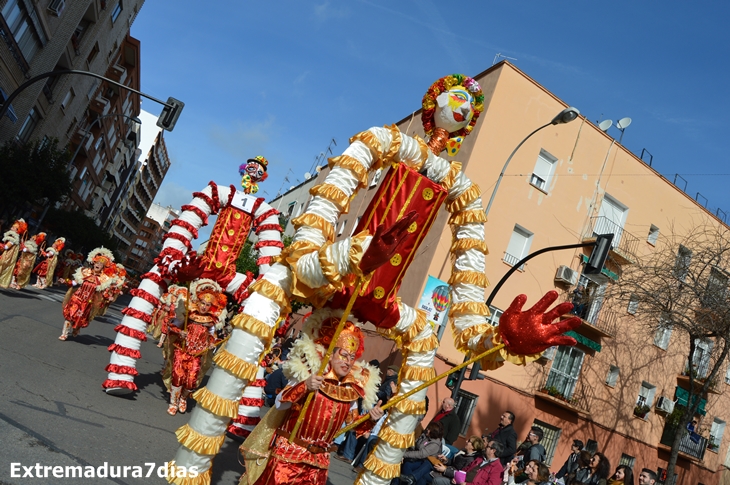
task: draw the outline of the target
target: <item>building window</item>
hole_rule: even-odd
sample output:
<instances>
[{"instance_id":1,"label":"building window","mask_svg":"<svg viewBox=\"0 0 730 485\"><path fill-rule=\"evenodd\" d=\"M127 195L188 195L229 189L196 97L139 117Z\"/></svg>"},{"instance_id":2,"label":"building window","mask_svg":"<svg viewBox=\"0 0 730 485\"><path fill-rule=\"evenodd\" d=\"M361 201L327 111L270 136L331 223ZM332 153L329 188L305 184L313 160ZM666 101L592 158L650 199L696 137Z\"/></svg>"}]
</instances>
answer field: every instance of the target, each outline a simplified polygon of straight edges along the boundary
<instances>
[{"instance_id":1,"label":"building window","mask_svg":"<svg viewBox=\"0 0 730 485\"><path fill-rule=\"evenodd\" d=\"M46 41L45 37L43 34L36 31L26 10L20 7L18 0L9 0L2 10L2 14L26 62L30 63L35 54ZM32 15L37 15L34 9Z\"/></svg>"},{"instance_id":2,"label":"building window","mask_svg":"<svg viewBox=\"0 0 730 485\"><path fill-rule=\"evenodd\" d=\"M606 380L606 384L611 387L615 387L618 378L620 373L620 371L619 367L612 365L610 365Z\"/></svg>"},{"instance_id":3,"label":"building window","mask_svg":"<svg viewBox=\"0 0 730 485\"><path fill-rule=\"evenodd\" d=\"M635 464L635 457L625 454L622 453L619 464L619 466L625 466L629 467L633 469L633 468Z\"/></svg>"},{"instance_id":4,"label":"building window","mask_svg":"<svg viewBox=\"0 0 730 485\"><path fill-rule=\"evenodd\" d=\"M383 168L379 168L374 174L372 180L369 186L371 188L375 187L377 186L383 172Z\"/></svg>"},{"instance_id":5,"label":"building window","mask_svg":"<svg viewBox=\"0 0 730 485\"><path fill-rule=\"evenodd\" d=\"M644 419L648 416L650 409L653 404L654 397L656 392L656 386L653 385L644 381L641 385L638 397L637 398L634 414Z\"/></svg>"},{"instance_id":6,"label":"building window","mask_svg":"<svg viewBox=\"0 0 730 485\"><path fill-rule=\"evenodd\" d=\"M713 267L710 272L705 291L702 297L702 302L703 306L712 308L720 305L724 305L728 284L728 276L722 271L717 268Z\"/></svg>"},{"instance_id":7,"label":"building window","mask_svg":"<svg viewBox=\"0 0 730 485\"><path fill-rule=\"evenodd\" d=\"M558 347L556 346L551 346L542 353L541 357L547 360L553 360L556 354Z\"/></svg>"},{"instance_id":8,"label":"building window","mask_svg":"<svg viewBox=\"0 0 730 485\"><path fill-rule=\"evenodd\" d=\"M498 326L500 318L503 313L503 311L497 308L490 305L489 307L490 315L487 322L488 323L493 326Z\"/></svg>"},{"instance_id":9,"label":"building window","mask_svg":"<svg viewBox=\"0 0 730 485\"><path fill-rule=\"evenodd\" d=\"M627 309L627 313L634 315L637 313L639 301L637 296L632 294L629 300L629 301Z\"/></svg>"},{"instance_id":10,"label":"building window","mask_svg":"<svg viewBox=\"0 0 730 485\"><path fill-rule=\"evenodd\" d=\"M598 451L598 442L592 439L587 440L587 441L584 449L590 453L593 454L597 451Z\"/></svg>"},{"instance_id":11,"label":"building window","mask_svg":"<svg viewBox=\"0 0 730 485\"><path fill-rule=\"evenodd\" d=\"M691 262L692 255L692 251L685 247L680 244L675 262L674 276L681 281L684 282L689 270Z\"/></svg>"},{"instance_id":12,"label":"building window","mask_svg":"<svg viewBox=\"0 0 730 485\"><path fill-rule=\"evenodd\" d=\"M530 247L534 236L533 233L518 225L515 225L506 251L504 256L503 261L511 266L515 265L529 254ZM522 271L524 270L524 264L518 269Z\"/></svg>"},{"instance_id":13,"label":"building window","mask_svg":"<svg viewBox=\"0 0 730 485\"><path fill-rule=\"evenodd\" d=\"M670 322L664 318L660 318L660 322L654 337L654 345L664 350L667 350L670 341L672 330L672 326Z\"/></svg>"},{"instance_id":14,"label":"building window","mask_svg":"<svg viewBox=\"0 0 730 485\"><path fill-rule=\"evenodd\" d=\"M478 396L460 389L456 401L456 411L461 423L460 435L464 436L468 430L473 413L477 403Z\"/></svg>"},{"instance_id":15,"label":"building window","mask_svg":"<svg viewBox=\"0 0 730 485\"><path fill-rule=\"evenodd\" d=\"M714 418L711 428L710 432L710 436L708 444L708 448L713 451L718 452L721 444L724 432L726 425L725 421L718 418Z\"/></svg>"},{"instance_id":16,"label":"building window","mask_svg":"<svg viewBox=\"0 0 730 485\"><path fill-rule=\"evenodd\" d=\"M557 159L545 151L541 150L534 169L530 179L530 184L547 193L556 165Z\"/></svg>"},{"instance_id":17,"label":"building window","mask_svg":"<svg viewBox=\"0 0 730 485\"><path fill-rule=\"evenodd\" d=\"M98 54L100 50L98 43L99 42L96 42L89 53L87 57L87 65L90 65ZM93 86L96 87L96 85Z\"/></svg>"},{"instance_id":18,"label":"building window","mask_svg":"<svg viewBox=\"0 0 730 485\"><path fill-rule=\"evenodd\" d=\"M554 358L545 386L547 388L555 388L559 392L567 399L571 398L576 386L581 370L584 357L584 352L572 346L559 346Z\"/></svg>"},{"instance_id":19,"label":"building window","mask_svg":"<svg viewBox=\"0 0 730 485\"><path fill-rule=\"evenodd\" d=\"M534 420L533 425L539 427L543 430L544 435L540 442L544 447L546 451L546 457L545 464L549 466L552 462L553 456L561 434L561 429L544 422L538 420Z\"/></svg>"},{"instance_id":20,"label":"building window","mask_svg":"<svg viewBox=\"0 0 730 485\"><path fill-rule=\"evenodd\" d=\"M35 107L33 107L30 111L27 117L19 131L15 139L21 143L25 143L29 140L32 133L35 128L40 121L40 117Z\"/></svg>"},{"instance_id":21,"label":"building window","mask_svg":"<svg viewBox=\"0 0 730 485\"><path fill-rule=\"evenodd\" d=\"M111 19L112 23L116 22L117 19L121 13L123 9L123 7L122 0L118 0L118 1L113 10L111 15Z\"/></svg>"},{"instance_id":22,"label":"building window","mask_svg":"<svg viewBox=\"0 0 730 485\"><path fill-rule=\"evenodd\" d=\"M650 227L649 233L648 235L647 242L652 245L656 245L659 236L660 230L659 228L652 224Z\"/></svg>"},{"instance_id":23,"label":"building window","mask_svg":"<svg viewBox=\"0 0 730 485\"><path fill-rule=\"evenodd\" d=\"M710 340L695 339L695 349L692 364L693 377L703 379L708 375L709 371L711 353L714 343Z\"/></svg>"}]
</instances>

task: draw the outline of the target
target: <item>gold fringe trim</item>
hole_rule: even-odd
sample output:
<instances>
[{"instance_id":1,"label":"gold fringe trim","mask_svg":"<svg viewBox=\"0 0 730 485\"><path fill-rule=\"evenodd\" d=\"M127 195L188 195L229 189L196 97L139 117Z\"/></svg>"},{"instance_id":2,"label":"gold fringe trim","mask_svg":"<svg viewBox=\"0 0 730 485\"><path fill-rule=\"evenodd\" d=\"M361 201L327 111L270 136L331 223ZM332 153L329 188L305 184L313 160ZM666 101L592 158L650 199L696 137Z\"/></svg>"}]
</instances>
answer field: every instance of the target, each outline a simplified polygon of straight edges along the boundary
<instances>
[{"instance_id":1,"label":"gold fringe trim","mask_svg":"<svg viewBox=\"0 0 730 485\"><path fill-rule=\"evenodd\" d=\"M450 165L450 170L446 177L441 181L440 185L447 191L449 191L453 185L455 181L455 179L458 174L462 169L462 165L460 162L452 161Z\"/></svg>"},{"instance_id":2,"label":"gold fringe trim","mask_svg":"<svg viewBox=\"0 0 730 485\"><path fill-rule=\"evenodd\" d=\"M364 463L364 467L380 477L386 479L392 479L400 476L401 463L389 464L376 457L374 453L371 453Z\"/></svg>"},{"instance_id":3,"label":"gold fringe trim","mask_svg":"<svg viewBox=\"0 0 730 485\"><path fill-rule=\"evenodd\" d=\"M455 336L454 343L456 347L460 352L465 353L469 352L468 343L472 338L478 335L483 335L492 334L494 331L494 327L485 323L472 326L462 332L458 333L452 325L452 332Z\"/></svg>"},{"instance_id":4,"label":"gold fringe trim","mask_svg":"<svg viewBox=\"0 0 730 485\"><path fill-rule=\"evenodd\" d=\"M406 366L401 375L400 380L428 381L429 380L436 376L435 369L432 367L410 366Z\"/></svg>"},{"instance_id":5,"label":"gold fringe trim","mask_svg":"<svg viewBox=\"0 0 730 485\"><path fill-rule=\"evenodd\" d=\"M394 340L408 342L417 336L423 329L427 323L427 315L425 311L418 309L416 311L417 316L414 322L405 332L401 334L397 332L396 327L391 328L386 330L378 329L378 332L385 337ZM398 304L400 301L398 298Z\"/></svg>"},{"instance_id":6,"label":"gold fringe trim","mask_svg":"<svg viewBox=\"0 0 730 485\"><path fill-rule=\"evenodd\" d=\"M399 433L387 426L383 426L378 434L378 437L392 446L396 448L405 449L414 445L415 443L414 433L404 434Z\"/></svg>"},{"instance_id":7,"label":"gold fringe trim","mask_svg":"<svg viewBox=\"0 0 730 485\"><path fill-rule=\"evenodd\" d=\"M219 416L228 417L234 419L237 417L239 403L238 400L233 401L225 399L211 392L205 387L203 387L194 392L191 396L194 399L204 408Z\"/></svg>"},{"instance_id":8,"label":"gold fringe trim","mask_svg":"<svg viewBox=\"0 0 730 485\"><path fill-rule=\"evenodd\" d=\"M309 191L311 195L321 197L331 202L343 213L348 213L349 209L350 199L339 187L328 183L324 183L313 187Z\"/></svg>"},{"instance_id":9,"label":"gold fringe trim","mask_svg":"<svg viewBox=\"0 0 730 485\"><path fill-rule=\"evenodd\" d=\"M482 315L488 317L490 314L488 307L484 303L480 302L475 302L472 301L468 302L464 302L453 304L449 310L449 317L456 315L461 314L473 314Z\"/></svg>"},{"instance_id":10,"label":"gold fringe trim","mask_svg":"<svg viewBox=\"0 0 730 485\"><path fill-rule=\"evenodd\" d=\"M362 246L367 237L371 234L366 230L364 230L351 238L351 244L349 254L349 260L350 270L357 276L363 276L359 266L365 251Z\"/></svg>"},{"instance_id":11,"label":"gold fringe trim","mask_svg":"<svg viewBox=\"0 0 730 485\"><path fill-rule=\"evenodd\" d=\"M405 343L403 347L413 352L424 352L438 348L439 344L438 338L434 335L431 335L430 337L407 343Z\"/></svg>"},{"instance_id":12,"label":"gold fringe trim","mask_svg":"<svg viewBox=\"0 0 730 485\"><path fill-rule=\"evenodd\" d=\"M328 163L330 168L337 166L350 170L355 173L359 181L359 187L365 187L368 183L368 170L355 158L348 155L342 155L328 159Z\"/></svg>"},{"instance_id":13,"label":"gold fringe trim","mask_svg":"<svg viewBox=\"0 0 730 485\"><path fill-rule=\"evenodd\" d=\"M459 225L479 223L483 223L487 222L487 217L482 209L472 209L474 210L461 211L451 215L448 221L449 225Z\"/></svg>"},{"instance_id":14,"label":"gold fringe trim","mask_svg":"<svg viewBox=\"0 0 730 485\"><path fill-rule=\"evenodd\" d=\"M260 279L253 284L250 289L275 302L280 308L282 313L291 313L291 308L288 299L283 289L267 280L263 279Z\"/></svg>"},{"instance_id":15,"label":"gold fringe trim","mask_svg":"<svg viewBox=\"0 0 730 485\"><path fill-rule=\"evenodd\" d=\"M334 229L332 225L322 217L315 214L305 213L291 220L292 223L297 229L302 226L306 226L318 229L321 231L327 241L334 241Z\"/></svg>"},{"instance_id":16,"label":"gold fringe trim","mask_svg":"<svg viewBox=\"0 0 730 485\"><path fill-rule=\"evenodd\" d=\"M195 477L175 477L175 460L165 463L167 471L166 481L178 485L210 485L211 477L212 468L208 468L205 472L199 474Z\"/></svg>"},{"instance_id":17,"label":"gold fringe trim","mask_svg":"<svg viewBox=\"0 0 730 485\"><path fill-rule=\"evenodd\" d=\"M335 286L339 286L341 276L337 269L336 264L328 259L327 254L327 250L333 243L327 243L320 248L318 258L321 270L326 279Z\"/></svg>"},{"instance_id":18,"label":"gold fringe trim","mask_svg":"<svg viewBox=\"0 0 730 485\"><path fill-rule=\"evenodd\" d=\"M459 251L466 251L471 249L475 249L485 254L485 255L489 254L487 244L483 240L472 238L467 238L461 239L454 240L451 246L450 251L453 253Z\"/></svg>"},{"instance_id":19,"label":"gold fringe trim","mask_svg":"<svg viewBox=\"0 0 730 485\"><path fill-rule=\"evenodd\" d=\"M201 434L190 427L189 424L186 424L175 431L179 443L189 449L199 454L206 455L216 455L219 451L225 439L225 434L218 436L206 436Z\"/></svg>"},{"instance_id":20,"label":"gold fringe trim","mask_svg":"<svg viewBox=\"0 0 730 485\"><path fill-rule=\"evenodd\" d=\"M387 152L383 155L383 160L388 161L395 163L400 162L399 152L402 141L402 135L400 131L394 123L393 125L384 127L391 131L392 139L390 146Z\"/></svg>"},{"instance_id":21,"label":"gold fringe trim","mask_svg":"<svg viewBox=\"0 0 730 485\"><path fill-rule=\"evenodd\" d=\"M452 285L463 283L475 285L484 288L488 287L488 282L485 274L481 272L473 271L461 271L452 273L448 281L449 284Z\"/></svg>"},{"instance_id":22,"label":"gold fringe trim","mask_svg":"<svg viewBox=\"0 0 730 485\"><path fill-rule=\"evenodd\" d=\"M425 401L415 401L408 399L404 399L393 406L398 410L403 413L413 415L426 415L426 408Z\"/></svg>"},{"instance_id":23,"label":"gold fringe trim","mask_svg":"<svg viewBox=\"0 0 730 485\"><path fill-rule=\"evenodd\" d=\"M377 138L372 132L368 131L364 131L355 135L348 140L351 145L355 141L359 141L368 147L370 151L374 161L379 159L383 149L381 144Z\"/></svg>"},{"instance_id":24,"label":"gold fringe trim","mask_svg":"<svg viewBox=\"0 0 730 485\"><path fill-rule=\"evenodd\" d=\"M245 331L257 337L267 343L272 339L272 328L268 325L252 316L242 313L233 317L231 324L235 327Z\"/></svg>"},{"instance_id":25,"label":"gold fringe trim","mask_svg":"<svg viewBox=\"0 0 730 485\"><path fill-rule=\"evenodd\" d=\"M259 366L249 363L224 349L226 348L221 348L216 353L213 360L218 366L226 370L241 379L251 381L255 379Z\"/></svg>"},{"instance_id":26,"label":"gold fringe trim","mask_svg":"<svg viewBox=\"0 0 730 485\"><path fill-rule=\"evenodd\" d=\"M474 200L481 195L480 189L478 185L473 184L470 188L465 191L455 199L446 203L446 207L448 212L453 213L461 211L465 207Z\"/></svg>"}]
</instances>

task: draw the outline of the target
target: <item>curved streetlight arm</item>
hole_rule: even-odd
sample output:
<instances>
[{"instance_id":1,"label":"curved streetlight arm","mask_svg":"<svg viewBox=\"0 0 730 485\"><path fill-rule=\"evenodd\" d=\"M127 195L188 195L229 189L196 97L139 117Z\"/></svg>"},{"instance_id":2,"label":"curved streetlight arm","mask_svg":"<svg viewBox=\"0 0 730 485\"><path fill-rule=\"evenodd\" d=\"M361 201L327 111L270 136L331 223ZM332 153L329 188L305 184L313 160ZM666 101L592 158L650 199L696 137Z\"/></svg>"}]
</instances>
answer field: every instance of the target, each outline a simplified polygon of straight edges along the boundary
<instances>
[{"instance_id":1,"label":"curved streetlight arm","mask_svg":"<svg viewBox=\"0 0 730 485\"><path fill-rule=\"evenodd\" d=\"M15 97L26 88L38 81L46 78L58 76L64 74L76 74L88 76L100 79L116 86L132 92L163 105L171 109L175 109L175 106L134 89L100 75L90 72L78 70L57 70L41 74L30 79L22 84L11 93L5 101L0 109L0 120L5 115Z\"/></svg>"},{"instance_id":2,"label":"curved streetlight arm","mask_svg":"<svg viewBox=\"0 0 730 485\"><path fill-rule=\"evenodd\" d=\"M552 121L536 129L528 135L517 145L508 158L500 174L487 206L485 210L485 216L489 214L495 196L505 172L511 160L520 147L533 135L539 131L553 124L553 121Z\"/></svg>"}]
</instances>

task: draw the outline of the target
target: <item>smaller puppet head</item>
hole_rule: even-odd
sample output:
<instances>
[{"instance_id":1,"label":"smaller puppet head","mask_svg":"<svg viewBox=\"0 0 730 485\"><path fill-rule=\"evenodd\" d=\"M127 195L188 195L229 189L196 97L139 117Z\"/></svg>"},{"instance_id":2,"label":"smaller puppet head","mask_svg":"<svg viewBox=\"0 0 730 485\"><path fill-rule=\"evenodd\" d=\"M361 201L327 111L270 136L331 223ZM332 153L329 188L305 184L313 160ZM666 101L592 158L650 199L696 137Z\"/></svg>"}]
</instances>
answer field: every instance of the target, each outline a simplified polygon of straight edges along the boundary
<instances>
[{"instance_id":1,"label":"smaller puppet head","mask_svg":"<svg viewBox=\"0 0 730 485\"><path fill-rule=\"evenodd\" d=\"M251 159L248 159L246 163L240 165L239 169L239 173L242 177L241 184L246 194L254 194L258 192L258 183L265 181L268 176L267 172L268 160L264 157L259 155Z\"/></svg>"}]
</instances>

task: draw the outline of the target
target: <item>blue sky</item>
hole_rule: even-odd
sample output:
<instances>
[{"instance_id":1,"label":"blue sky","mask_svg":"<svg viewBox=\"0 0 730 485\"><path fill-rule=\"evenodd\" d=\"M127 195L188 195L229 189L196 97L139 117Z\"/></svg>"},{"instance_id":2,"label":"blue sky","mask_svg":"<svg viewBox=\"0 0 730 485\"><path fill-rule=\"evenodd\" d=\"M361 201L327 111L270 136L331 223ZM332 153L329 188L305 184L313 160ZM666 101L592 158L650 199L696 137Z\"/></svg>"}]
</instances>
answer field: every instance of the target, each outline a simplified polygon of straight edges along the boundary
<instances>
[{"instance_id":1,"label":"blue sky","mask_svg":"<svg viewBox=\"0 0 730 485\"><path fill-rule=\"evenodd\" d=\"M293 186L334 137L339 155L350 136L369 127L397 122L419 107L422 94L435 79L455 71L474 76L491 66L497 53L514 58L514 64L567 103L576 107L591 120L633 118L622 143L638 156L645 147L654 157L653 167L672 181L676 172L688 181L687 192L693 196L698 192L709 200L708 206L730 212L727 188L729 177L726 119L730 106L727 90L730 53L730 3L701 1L500 1L454 2L371 0L309 2L284 0L264 2L216 1L146 1L131 30L142 43L142 91L164 100L170 95L187 103L176 127L164 136L173 164L155 201L179 207L210 181L239 186L238 164L259 153L270 159L269 178L261 187L267 200L275 196L287 174ZM161 106L144 100L143 109L159 114ZM608 133L617 138L621 134L613 127ZM536 127L525 126L525 135Z\"/></svg>"}]
</instances>

